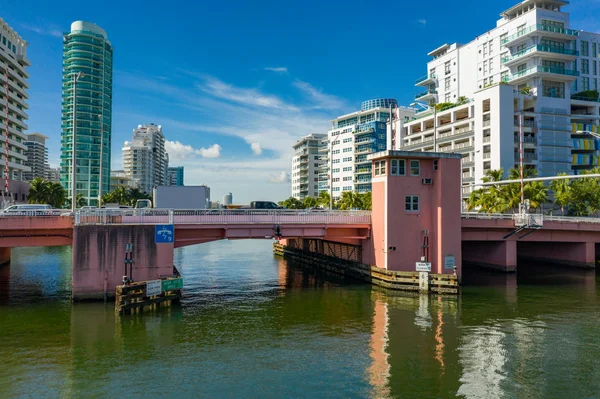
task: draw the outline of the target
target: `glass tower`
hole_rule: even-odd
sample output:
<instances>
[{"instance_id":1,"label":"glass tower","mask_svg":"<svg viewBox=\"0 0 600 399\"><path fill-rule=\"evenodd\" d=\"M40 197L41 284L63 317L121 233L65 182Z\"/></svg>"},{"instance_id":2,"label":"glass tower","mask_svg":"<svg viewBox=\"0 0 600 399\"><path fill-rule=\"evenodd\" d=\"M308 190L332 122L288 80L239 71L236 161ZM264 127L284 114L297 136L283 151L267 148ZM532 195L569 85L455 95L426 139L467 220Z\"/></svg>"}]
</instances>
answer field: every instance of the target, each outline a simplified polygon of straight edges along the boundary
<instances>
[{"instance_id":1,"label":"glass tower","mask_svg":"<svg viewBox=\"0 0 600 399\"><path fill-rule=\"evenodd\" d=\"M104 30L93 23L77 21L71 24L71 31L64 34L63 63L61 142L61 184L67 190L69 199L72 195L73 139L73 130L76 135L76 182L77 194L84 196L86 204L96 206L100 196L110 190L112 95L112 83L113 49ZM74 99L76 103L76 112L74 117ZM76 74L82 73L75 83ZM74 96L74 86L76 82L76 96ZM73 129L73 119L77 128Z\"/></svg>"}]
</instances>

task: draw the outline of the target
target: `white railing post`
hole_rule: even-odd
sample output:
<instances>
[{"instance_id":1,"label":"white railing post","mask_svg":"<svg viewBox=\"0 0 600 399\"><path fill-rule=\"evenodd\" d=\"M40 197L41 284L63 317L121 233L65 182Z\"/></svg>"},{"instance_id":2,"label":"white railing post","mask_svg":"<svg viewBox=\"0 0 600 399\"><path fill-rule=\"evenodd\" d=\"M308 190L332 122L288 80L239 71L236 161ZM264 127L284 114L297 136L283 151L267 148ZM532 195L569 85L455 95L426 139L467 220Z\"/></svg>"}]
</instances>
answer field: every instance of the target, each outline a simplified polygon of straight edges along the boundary
<instances>
[{"instance_id":1,"label":"white railing post","mask_svg":"<svg viewBox=\"0 0 600 399\"><path fill-rule=\"evenodd\" d=\"M169 224L174 224L174 211L173 209L169 209L168 212L169 220Z\"/></svg>"}]
</instances>

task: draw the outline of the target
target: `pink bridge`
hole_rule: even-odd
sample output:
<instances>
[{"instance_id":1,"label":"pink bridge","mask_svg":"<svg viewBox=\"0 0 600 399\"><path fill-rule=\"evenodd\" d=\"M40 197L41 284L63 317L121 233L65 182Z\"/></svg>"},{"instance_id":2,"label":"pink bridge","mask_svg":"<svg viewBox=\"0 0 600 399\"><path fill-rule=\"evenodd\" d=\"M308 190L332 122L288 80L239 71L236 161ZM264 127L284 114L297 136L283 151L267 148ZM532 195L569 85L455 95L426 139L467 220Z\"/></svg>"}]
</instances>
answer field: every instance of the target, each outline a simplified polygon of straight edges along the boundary
<instances>
[{"instance_id":1,"label":"pink bridge","mask_svg":"<svg viewBox=\"0 0 600 399\"><path fill-rule=\"evenodd\" d=\"M125 245L133 244L134 272L138 281L173 274L173 248L224 239L262 239L275 237L277 226L283 238L317 239L360 246L362 250L362 263L377 264L376 244L373 239L371 213L363 211L308 212L304 211L220 211L207 210L185 211L159 210L117 210L98 212L78 212L74 218L70 216L5 216L0 218L0 261L10 261L10 248L28 246L54 246L73 245L73 295L78 298L96 298L115 291L114 287L120 283L124 272ZM499 215L463 214L461 223L462 261L456 265L458 275L462 273L462 262L470 262L507 271L516 270L517 256L578 266L593 266L596 258L596 246L600 241L600 219L586 218L566 218L533 216L525 221L512 215ZM170 243L155 243L155 225L174 225L174 241ZM419 261L421 248L414 248L406 261L390 264L387 268L393 270L414 270L414 262Z\"/></svg>"}]
</instances>

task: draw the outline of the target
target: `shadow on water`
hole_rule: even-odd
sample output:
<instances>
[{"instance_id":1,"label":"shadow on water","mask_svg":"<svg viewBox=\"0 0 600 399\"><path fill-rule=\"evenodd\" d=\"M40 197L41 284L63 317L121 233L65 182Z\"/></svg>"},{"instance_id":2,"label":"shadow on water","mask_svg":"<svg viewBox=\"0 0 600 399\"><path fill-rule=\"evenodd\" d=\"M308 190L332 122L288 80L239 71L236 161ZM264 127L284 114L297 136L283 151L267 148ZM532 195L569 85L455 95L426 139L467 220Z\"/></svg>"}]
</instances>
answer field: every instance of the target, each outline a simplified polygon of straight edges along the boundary
<instances>
[{"instance_id":1,"label":"shadow on water","mask_svg":"<svg viewBox=\"0 0 600 399\"><path fill-rule=\"evenodd\" d=\"M600 391L599 378L600 339L596 331L600 321L595 274L584 270L567 270L534 265L519 268L519 273L510 275L482 270L471 272L459 297L432 297L407 293L390 293L354 280L272 257L270 241L224 241L177 249L174 261L184 276L185 288L182 304L125 317L115 317L113 304L83 303L72 305L64 285L70 281L70 252L63 248L55 251L16 251L9 269L0 269L0 288L11 288L0 303L1 338L0 359L6 372L0 378L0 397L147 397L149 392L158 397L361 397L384 398L409 397L566 397L592 397Z\"/></svg>"}]
</instances>

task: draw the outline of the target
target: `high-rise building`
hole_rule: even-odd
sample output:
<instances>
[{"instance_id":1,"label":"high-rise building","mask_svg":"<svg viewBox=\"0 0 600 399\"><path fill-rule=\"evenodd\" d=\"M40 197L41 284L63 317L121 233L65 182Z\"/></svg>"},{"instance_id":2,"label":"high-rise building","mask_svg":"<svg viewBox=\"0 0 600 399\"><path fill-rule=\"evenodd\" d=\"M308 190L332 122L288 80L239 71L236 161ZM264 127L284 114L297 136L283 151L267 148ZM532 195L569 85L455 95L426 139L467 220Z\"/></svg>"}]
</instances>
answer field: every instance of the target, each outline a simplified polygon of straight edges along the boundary
<instances>
[{"instance_id":1,"label":"high-rise building","mask_svg":"<svg viewBox=\"0 0 600 399\"><path fill-rule=\"evenodd\" d=\"M467 44L445 44L429 53L432 58L427 65L427 75L417 80L416 85L426 89L414 98L429 104L429 109L418 113L416 120L397 127L398 139L403 150L454 152L463 154L463 195L467 196L488 170L502 168L505 172L520 165L520 138L523 133L523 163L526 168L536 169L539 176L551 176L561 172L576 173L600 164L600 143L595 137L600 119L600 103L598 93L600 76L599 71L600 34L571 29L569 14L562 9L569 2L557 0L525 0L503 12L496 25ZM432 108L437 103L436 112Z\"/></svg>"},{"instance_id":2,"label":"high-rise building","mask_svg":"<svg viewBox=\"0 0 600 399\"><path fill-rule=\"evenodd\" d=\"M135 186L133 179L130 178L124 170L113 170L111 172L110 179L111 183L110 188L110 192L120 187L129 188L134 188Z\"/></svg>"},{"instance_id":3,"label":"high-rise building","mask_svg":"<svg viewBox=\"0 0 600 399\"><path fill-rule=\"evenodd\" d=\"M319 170L321 163L320 147L324 145L324 140L327 136L324 134L310 134L303 137L293 145L294 153L292 160L292 196L302 201L305 197L317 197L319 190Z\"/></svg>"},{"instance_id":4,"label":"high-rise building","mask_svg":"<svg viewBox=\"0 0 600 399\"><path fill-rule=\"evenodd\" d=\"M27 90L28 86L27 80L29 76L25 69L31 64L26 56L27 42L0 17L0 79L1 83L0 98L0 177L4 181L6 169L6 147L7 111L8 107L8 178L14 180L23 180L23 174L31 169L26 165L25 146L26 135L24 133L28 127L26 123L28 116L26 112L28 106L26 102L28 98ZM8 80L8 99L6 92L7 78Z\"/></svg>"},{"instance_id":5,"label":"high-rise building","mask_svg":"<svg viewBox=\"0 0 600 399\"><path fill-rule=\"evenodd\" d=\"M29 167L30 171L23 173L23 181L30 181L36 178L46 179L49 166L48 163L48 151L46 145L46 140L49 137L35 131L35 133L26 134L27 138L24 142L27 148L25 151L26 158L25 165Z\"/></svg>"},{"instance_id":6,"label":"high-rise building","mask_svg":"<svg viewBox=\"0 0 600 399\"><path fill-rule=\"evenodd\" d=\"M54 182L60 182L60 168L48 168L47 170L46 179L47 181Z\"/></svg>"},{"instance_id":7,"label":"high-rise building","mask_svg":"<svg viewBox=\"0 0 600 399\"><path fill-rule=\"evenodd\" d=\"M183 166L179 166L177 167L168 167L168 170L167 185L172 186L183 186L184 184L184 168Z\"/></svg>"},{"instance_id":8,"label":"high-rise building","mask_svg":"<svg viewBox=\"0 0 600 399\"><path fill-rule=\"evenodd\" d=\"M61 183L67 191L70 199L72 192L73 148L73 131L76 135L76 176L77 194L83 195L89 205L97 205L99 197L110 189L111 145L112 105L113 49L104 30L93 23L78 21L71 23L71 31L64 35L63 61L61 154ZM77 109L74 116L74 100L76 100ZM76 96L74 96L75 83L77 88ZM72 125L75 118L76 128Z\"/></svg>"},{"instance_id":9,"label":"high-rise building","mask_svg":"<svg viewBox=\"0 0 600 399\"><path fill-rule=\"evenodd\" d=\"M233 198L232 193L227 193L229 194L224 195L223 200L223 205L232 205L233 203Z\"/></svg>"},{"instance_id":10,"label":"high-rise building","mask_svg":"<svg viewBox=\"0 0 600 399\"><path fill-rule=\"evenodd\" d=\"M149 124L144 126L140 125L133 131L133 137L131 142L125 142L123 149L123 165L126 175L132 179L137 187L144 192L151 193L153 187L167 185L168 156L165 150L165 142L161 125Z\"/></svg>"},{"instance_id":11,"label":"high-rise building","mask_svg":"<svg viewBox=\"0 0 600 399\"><path fill-rule=\"evenodd\" d=\"M392 134L389 130L390 111L395 111L393 114L404 123L415 118L416 110L412 108L398 107L396 99L384 99L367 100L361 104L361 110L338 117L332 121L332 128L328 133L327 147L322 150L320 159L321 163L319 174L319 191L330 191L329 180L332 175L332 193L334 198L340 197L343 191L355 191L362 193L371 192L371 162L366 158L370 154L389 149L393 146Z\"/></svg>"}]
</instances>

